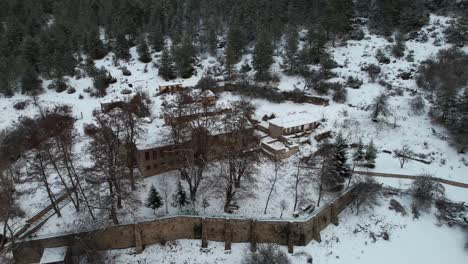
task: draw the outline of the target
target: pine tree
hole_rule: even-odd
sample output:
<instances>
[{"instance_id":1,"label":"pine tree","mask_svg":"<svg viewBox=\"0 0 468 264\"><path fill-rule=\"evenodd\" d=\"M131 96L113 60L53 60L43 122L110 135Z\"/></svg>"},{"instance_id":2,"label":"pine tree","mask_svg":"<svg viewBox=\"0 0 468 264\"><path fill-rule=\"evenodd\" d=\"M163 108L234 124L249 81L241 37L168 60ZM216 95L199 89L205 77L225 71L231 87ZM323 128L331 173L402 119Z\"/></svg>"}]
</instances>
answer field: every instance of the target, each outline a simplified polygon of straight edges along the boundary
<instances>
[{"instance_id":1,"label":"pine tree","mask_svg":"<svg viewBox=\"0 0 468 264\"><path fill-rule=\"evenodd\" d=\"M400 58L404 56L404 52L406 48L406 46L404 41L404 37L401 33L397 32L395 36L395 44L392 48L392 53L395 57Z\"/></svg>"},{"instance_id":2,"label":"pine tree","mask_svg":"<svg viewBox=\"0 0 468 264\"><path fill-rule=\"evenodd\" d=\"M343 137L341 133L339 133L336 138L334 145L335 143L334 163L335 169L342 178L347 178L352 175L351 174L349 166L347 163L347 152L348 146L346 141Z\"/></svg>"},{"instance_id":3,"label":"pine tree","mask_svg":"<svg viewBox=\"0 0 468 264\"><path fill-rule=\"evenodd\" d=\"M154 210L154 213L156 213L156 210L163 206L164 203L163 202L161 198L159 193L153 184L150 189L149 195L148 195L146 203L146 206Z\"/></svg>"},{"instance_id":4,"label":"pine tree","mask_svg":"<svg viewBox=\"0 0 468 264\"><path fill-rule=\"evenodd\" d=\"M158 23L152 30L149 37L152 48L157 52L159 52L163 50L164 46L164 36L161 29L161 27Z\"/></svg>"},{"instance_id":5,"label":"pine tree","mask_svg":"<svg viewBox=\"0 0 468 264\"><path fill-rule=\"evenodd\" d=\"M371 141L366 147L365 156L364 154L364 159L366 163L366 166L370 168L374 168L375 166L375 160L377 157L377 150L375 146L373 141Z\"/></svg>"},{"instance_id":6,"label":"pine tree","mask_svg":"<svg viewBox=\"0 0 468 264\"><path fill-rule=\"evenodd\" d=\"M225 51L225 61L226 67L229 73L232 73L232 69L235 64L239 62L242 55L242 51L244 47L243 40L243 34L237 22L233 22L230 26L228 31L227 40Z\"/></svg>"},{"instance_id":7,"label":"pine tree","mask_svg":"<svg viewBox=\"0 0 468 264\"><path fill-rule=\"evenodd\" d=\"M148 46L146 42L146 40L144 36L142 36L141 38L140 36L139 44L137 47L137 51L139 56L139 60L144 63L148 63L152 60L148 50Z\"/></svg>"},{"instance_id":8,"label":"pine tree","mask_svg":"<svg viewBox=\"0 0 468 264\"><path fill-rule=\"evenodd\" d=\"M356 149L353 153L353 161L355 165L356 166L361 166L362 163L365 157L364 156L364 146L361 138L358 143L358 145Z\"/></svg>"},{"instance_id":9,"label":"pine tree","mask_svg":"<svg viewBox=\"0 0 468 264\"><path fill-rule=\"evenodd\" d=\"M281 66L287 74L297 74L299 65L298 60L298 54L299 36L298 31L294 28L289 28L286 37L286 43L285 50L283 54L283 62Z\"/></svg>"},{"instance_id":10,"label":"pine tree","mask_svg":"<svg viewBox=\"0 0 468 264\"><path fill-rule=\"evenodd\" d=\"M270 76L269 72L270 68L274 61L273 56L274 49L270 38L266 33L262 33L256 43L253 56L253 65L256 72L256 79L260 81L268 81Z\"/></svg>"},{"instance_id":11,"label":"pine tree","mask_svg":"<svg viewBox=\"0 0 468 264\"><path fill-rule=\"evenodd\" d=\"M399 10L398 28L404 33L408 33L413 31L418 30L426 24L429 20L428 12L426 6L425 7L426 1L424 0L413 0L411 1L403 1Z\"/></svg>"},{"instance_id":12,"label":"pine tree","mask_svg":"<svg viewBox=\"0 0 468 264\"><path fill-rule=\"evenodd\" d=\"M195 56L195 49L189 36L184 36L182 42L179 46L175 48L174 53L174 58L177 72L179 76L185 79L190 78L195 70L193 65Z\"/></svg>"},{"instance_id":13,"label":"pine tree","mask_svg":"<svg viewBox=\"0 0 468 264\"><path fill-rule=\"evenodd\" d=\"M34 95L35 95L39 94L42 90L42 83L36 71L34 71L33 67L30 65L26 65L25 70L22 76L21 81L21 90L23 94Z\"/></svg>"},{"instance_id":14,"label":"pine tree","mask_svg":"<svg viewBox=\"0 0 468 264\"><path fill-rule=\"evenodd\" d=\"M128 41L124 33L119 33L116 38L115 49L115 53L117 58L120 59L127 61L131 58L129 51L130 46Z\"/></svg>"},{"instance_id":15,"label":"pine tree","mask_svg":"<svg viewBox=\"0 0 468 264\"><path fill-rule=\"evenodd\" d=\"M98 28L92 28L92 29L88 31L86 38L85 47L85 51L90 55L92 59L97 60L104 58L107 54L108 53L102 41L101 41Z\"/></svg>"},{"instance_id":16,"label":"pine tree","mask_svg":"<svg viewBox=\"0 0 468 264\"><path fill-rule=\"evenodd\" d=\"M180 209L189 204L188 198L184 188L183 187L181 181L179 181L178 180L176 193L173 194L172 201L173 199L172 205L173 207L177 207Z\"/></svg>"},{"instance_id":17,"label":"pine tree","mask_svg":"<svg viewBox=\"0 0 468 264\"><path fill-rule=\"evenodd\" d=\"M28 64L32 66L35 71L38 71L39 69L38 65L39 61L39 47L35 39L29 36L28 36L23 40L22 51L22 57Z\"/></svg>"},{"instance_id":18,"label":"pine tree","mask_svg":"<svg viewBox=\"0 0 468 264\"><path fill-rule=\"evenodd\" d=\"M457 19L456 23L448 29L447 36L448 41L455 44L459 46L462 46L468 44L468 15L464 13L464 15Z\"/></svg>"},{"instance_id":19,"label":"pine tree","mask_svg":"<svg viewBox=\"0 0 468 264\"><path fill-rule=\"evenodd\" d=\"M324 53L325 48L326 40L325 32L321 26L316 26L309 29L307 35L307 41L305 47L302 49L300 57L301 63L306 64L316 64L320 63L321 58Z\"/></svg>"},{"instance_id":20,"label":"pine tree","mask_svg":"<svg viewBox=\"0 0 468 264\"><path fill-rule=\"evenodd\" d=\"M161 77L167 81L175 78L175 72L173 59L170 50L165 46L164 45L162 52L160 63L159 74Z\"/></svg>"}]
</instances>

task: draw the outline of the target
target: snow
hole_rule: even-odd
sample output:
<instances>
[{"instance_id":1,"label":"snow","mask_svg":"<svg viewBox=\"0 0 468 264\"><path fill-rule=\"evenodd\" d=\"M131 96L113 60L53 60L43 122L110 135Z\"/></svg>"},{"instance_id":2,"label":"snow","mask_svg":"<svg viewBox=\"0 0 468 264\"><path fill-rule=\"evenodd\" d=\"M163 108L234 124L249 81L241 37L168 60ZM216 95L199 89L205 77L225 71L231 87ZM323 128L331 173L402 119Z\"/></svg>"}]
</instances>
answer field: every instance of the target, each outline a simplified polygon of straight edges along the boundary
<instances>
[{"instance_id":1,"label":"snow","mask_svg":"<svg viewBox=\"0 0 468 264\"><path fill-rule=\"evenodd\" d=\"M314 116L309 114L309 113L305 111L303 112L297 113L295 112L289 113L283 116L269 120L270 124L271 124L284 128L291 128L316 122L317 120Z\"/></svg>"},{"instance_id":2,"label":"snow","mask_svg":"<svg viewBox=\"0 0 468 264\"><path fill-rule=\"evenodd\" d=\"M386 264L403 263L414 263L437 264L441 263L464 264L468 258L468 251L464 250L465 234L456 228L450 228L446 226L438 226L435 218L429 213L422 214L419 219L413 219L410 210L410 200L406 197L390 197L399 201L406 209L408 214L404 216L388 209L389 198L381 197L380 204L371 211L363 212L357 215L347 208L339 217L339 226L330 225L321 232L322 243L314 241L304 247L294 247L295 253L288 255L293 264L307 263L307 257L312 257L313 263L326 264L338 263L349 264L378 263ZM201 249L201 242L197 240L179 240L169 242L164 245L154 245L146 246L142 254L134 254L133 249L117 250L102 252L106 263L135 263L139 261L149 263L208 263L229 264L240 263L249 250L250 245L246 243L232 244L232 251L224 251L224 243L210 241L207 249ZM389 235L389 241L379 237L385 230ZM376 238L375 242L371 237L371 232ZM286 247L281 247L282 251L287 252Z\"/></svg>"},{"instance_id":3,"label":"snow","mask_svg":"<svg viewBox=\"0 0 468 264\"><path fill-rule=\"evenodd\" d=\"M68 247L64 246L65 247L46 248L44 249L43 254L40 261L41 264L51 263L55 263L64 261L68 250Z\"/></svg>"},{"instance_id":4,"label":"snow","mask_svg":"<svg viewBox=\"0 0 468 264\"><path fill-rule=\"evenodd\" d=\"M432 57L440 50L451 46L437 39L443 39L443 32L451 18L431 15L429 25L424 27L421 31L429 33L428 41L423 43L412 40L406 42L406 56L412 49L415 62L392 58L390 64L382 65L382 79L393 86L403 88L403 95L394 95L389 98L391 114L385 122L372 123L368 107L376 96L389 90L377 82L373 83L360 67L377 62L374 56L378 48L390 55L387 47L392 44L382 37L372 35L365 29L366 37L359 41L349 41L341 46L329 49L340 67L333 70L338 76L332 80L344 83L349 76L357 77L365 82L360 89L348 89L348 101L344 104L338 104L331 101L328 107L290 102L274 103L262 99L243 97L227 92L218 95L220 103L224 104L246 98L257 107L256 116L260 117L274 113L279 118L270 121L286 126L293 126L320 120L320 131L342 132L349 143L357 143L361 138L365 144L373 140L379 151L374 172L415 175L430 173L437 177L468 183L468 154L459 154L447 139L448 133L445 128L433 123L428 115L429 101L423 115L413 115L408 104L418 90L414 79L403 80L397 76L401 73L416 70L420 62ZM429 213L416 221L409 216L404 217L387 210L388 200L383 199L381 206L376 207L374 211L356 216L347 210L341 215L339 227L330 226L322 232L324 240L321 244L314 242L305 247L296 247L296 252L306 252L314 257L314 263L455 263L465 263L468 256L462 247L464 234L456 229L435 225L435 220ZM93 123L93 110L100 108L100 103L128 99L128 95L121 95L122 89L130 89L132 93L143 92L151 99L151 116L144 123L145 134L139 139L139 147L144 149L163 145L166 131L162 117L162 103L174 96L170 94L158 96L158 86L173 83L181 84L185 87L193 87L217 58L207 57L201 60L195 76L189 79L166 82L158 77L158 71L152 63L144 64L137 60L136 49L132 48L130 62L113 62L113 53L96 62L96 68L104 67L118 80L108 88L108 95L103 98L94 98L84 91L93 86L91 78L67 78L68 84L77 89L75 94L59 93L48 89L36 99L44 109L60 104L67 104L73 106L73 115L77 118L76 127L80 133L79 142L75 149L83 166L89 163L89 157L81 154L89 139L83 134L83 125ZM208 189L200 190L198 201L206 197L211 205L203 211L198 203L195 206L199 214L218 216L251 217L267 219L278 218L281 200L292 201L293 195L291 188L295 171L294 162L299 155L309 154L317 149L317 143L313 138L318 131L300 139L310 139L311 145L300 145L301 153L288 159L281 165L280 174L267 214L262 213L272 178L273 163L265 159L256 168L256 196L238 201L240 208L234 215L226 215L223 210L223 200ZM128 255L132 250L115 251L108 254L108 263L134 263L147 257L149 263L182 263L186 260L190 263L239 263L248 245L235 243L231 252L225 252L221 243L210 242L210 249L205 252L199 250L199 241L184 241L165 247L158 245L148 246L142 255ZM10 98L0 98L0 130L10 127L22 117L30 117L39 114L39 108L35 106L31 97L18 94ZM48 204L47 194L38 182L24 182L16 186L18 192L17 203L25 213L25 218L15 219L15 227L21 226L25 220ZM82 214L75 212L72 204L68 203L62 209L63 217L52 216L40 230L37 235L49 235L75 230L82 225ZM152 184L161 192L162 185L168 190L170 197L179 179L178 173L171 172L140 180L135 196L143 203ZM119 214L122 224L185 213L171 206L167 215L162 208L155 215L152 210L142 205L130 215ZM383 152L398 149L407 144L415 153L424 154L432 161L429 165L410 160L402 169L397 159ZM277 62L272 66L272 71L280 77L279 89L285 91L304 87L304 80L297 76L285 76L279 68L280 58L276 57ZM358 225L366 225L376 233L387 224L392 230L390 241L369 242L369 233L362 232L354 233ZM468 190L445 185L447 198L455 201L468 202ZM408 189L412 181L399 179L375 178L386 186ZM317 198L317 192L313 186L304 191L304 203L313 203ZM58 196L62 190L56 175L51 175L53 192ZM14 110L13 104L29 99L29 105L23 110ZM207 171L208 178L216 174L218 164L213 164ZM296 263L305 263L304 257L296 254L290 258ZM290 203L284 214L285 219L292 217L293 209ZM120 66L125 66L132 72L132 76L123 76ZM250 61L252 56L246 54L238 67L245 61ZM334 195L329 195L324 202L334 199ZM44 81L45 88L51 81ZM25 164L16 164L23 169ZM442 247L445 254L439 253ZM77 99L80 94L84 99ZM263 126L268 128L266 121Z\"/></svg>"}]
</instances>

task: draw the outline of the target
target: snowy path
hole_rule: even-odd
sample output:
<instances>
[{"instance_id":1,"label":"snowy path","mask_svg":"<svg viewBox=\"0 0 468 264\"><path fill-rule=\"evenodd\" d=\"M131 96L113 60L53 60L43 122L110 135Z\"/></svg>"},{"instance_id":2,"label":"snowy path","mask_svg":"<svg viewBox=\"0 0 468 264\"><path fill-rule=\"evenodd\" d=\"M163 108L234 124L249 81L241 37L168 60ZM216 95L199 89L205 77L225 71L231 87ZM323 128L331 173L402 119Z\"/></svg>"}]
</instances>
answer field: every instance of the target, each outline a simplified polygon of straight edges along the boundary
<instances>
[{"instance_id":1,"label":"snowy path","mask_svg":"<svg viewBox=\"0 0 468 264\"><path fill-rule=\"evenodd\" d=\"M355 174L365 175L375 177L384 177L388 178L405 179L415 180L418 176L413 175L393 174L388 173L372 172L358 171L354 171ZM434 177L430 177L433 179L441 183L457 187L466 188L468 189L468 183L465 183L449 180L442 178Z\"/></svg>"}]
</instances>

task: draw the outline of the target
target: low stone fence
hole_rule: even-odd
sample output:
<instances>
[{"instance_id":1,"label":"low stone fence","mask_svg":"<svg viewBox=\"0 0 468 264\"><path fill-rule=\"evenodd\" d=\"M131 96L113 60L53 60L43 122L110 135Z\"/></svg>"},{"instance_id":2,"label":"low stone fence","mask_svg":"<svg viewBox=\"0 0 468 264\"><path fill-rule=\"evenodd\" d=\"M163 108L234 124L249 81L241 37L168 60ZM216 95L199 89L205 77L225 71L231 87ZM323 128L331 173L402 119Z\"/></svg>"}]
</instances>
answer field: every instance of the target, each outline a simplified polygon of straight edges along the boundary
<instances>
[{"instance_id":1,"label":"low stone fence","mask_svg":"<svg viewBox=\"0 0 468 264\"><path fill-rule=\"evenodd\" d=\"M356 190L360 186L356 185L351 188L329 203L305 219L258 219L188 216L182 216L166 217L150 221L133 224L113 226L106 228L88 232L68 234L30 239L22 241L17 247L14 252L16 263L34 263L39 261L44 248L64 246L70 246L73 255L82 255L87 249L102 250L121 249L135 247L137 252L142 252L143 246L181 239L201 239L201 247L207 247L210 241L225 242L225 249L231 249L231 243L251 243L251 250L256 250L257 243L274 243L288 246L288 251L292 253L294 246L305 246L312 240L321 241L320 232L331 223L338 224L338 215L353 201Z\"/></svg>"}]
</instances>

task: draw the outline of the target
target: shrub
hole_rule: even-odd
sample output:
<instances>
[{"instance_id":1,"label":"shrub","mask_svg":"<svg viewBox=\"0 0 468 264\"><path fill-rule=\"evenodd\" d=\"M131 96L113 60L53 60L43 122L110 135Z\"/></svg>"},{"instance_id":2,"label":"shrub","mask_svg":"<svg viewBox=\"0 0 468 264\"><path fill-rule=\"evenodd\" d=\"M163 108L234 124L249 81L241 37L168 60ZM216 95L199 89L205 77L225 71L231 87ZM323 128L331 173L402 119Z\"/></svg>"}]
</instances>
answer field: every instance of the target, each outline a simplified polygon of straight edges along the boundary
<instances>
[{"instance_id":1,"label":"shrub","mask_svg":"<svg viewBox=\"0 0 468 264\"><path fill-rule=\"evenodd\" d=\"M404 42L404 37L402 34L398 33L397 33L395 37L396 44L392 47L392 53L395 57L400 58L404 56L404 52L406 48L406 46Z\"/></svg>"},{"instance_id":2,"label":"shrub","mask_svg":"<svg viewBox=\"0 0 468 264\"><path fill-rule=\"evenodd\" d=\"M347 90L345 88L341 87L341 88L335 90L333 96L332 100L338 103L343 103L347 101Z\"/></svg>"},{"instance_id":3,"label":"shrub","mask_svg":"<svg viewBox=\"0 0 468 264\"><path fill-rule=\"evenodd\" d=\"M67 90L68 87L66 83L63 79L59 78L59 79L54 80L48 85L48 89L52 89L56 91L58 93L60 93L66 90Z\"/></svg>"},{"instance_id":4,"label":"shrub","mask_svg":"<svg viewBox=\"0 0 468 264\"><path fill-rule=\"evenodd\" d=\"M70 87L67 89L67 93L70 94L72 94L76 92L76 89L74 87Z\"/></svg>"},{"instance_id":5,"label":"shrub","mask_svg":"<svg viewBox=\"0 0 468 264\"><path fill-rule=\"evenodd\" d=\"M20 101L15 103L13 106L16 110L23 110L29 105L29 101L27 100L23 100L25 101Z\"/></svg>"},{"instance_id":6,"label":"shrub","mask_svg":"<svg viewBox=\"0 0 468 264\"><path fill-rule=\"evenodd\" d=\"M410 106L413 113L419 115L423 114L425 109L425 102L422 96L420 95L418 95L410 101Z\"/></svg>"},{"instance_id":7,"label":"shrub","mask_svg":"<svg viewBox=\"0 0 468 264\"><path fill-rule=\"evenodd\" d=\"M413 196L413 204L416 208L425 210L429 210L434 201L444 198L445 194L445 189L443 185L439 182L433 179L431 175L420 175L414 181L411 187L411 192Z\"/></svg>"},{"instance_id":8,"label":"shrub","mask_svg":"<svg viewBox=\"0 0 468 264\"><path fill-rule=\"evenodd\" d=\"M347 80L347 86L348 86L354 89L358 89L362 86L363 82L363 81L357 78L350 76L349 76Z\"/></svg>"},{"instance_id":9,"label":"shrub","mask_svg":"<svg viewBox=\"0 0 468 264\"><path fill-rule=\"evenodd\" d=\"M379 63L388 64L390 63L390 60L386 54L384 53L382 49L378 49L375 56L377 60Z\"/></svg>"},{"instance_id":10,"label":"shrub","mask_svg":"<svg viewBox=\"0 0 468 264\"><path fill-rule=\"evenodd\" d=\"M366 71L368 74L372 82L376 82L375 81L381 72L381 68L377 65L373 64L371 64L362 68L362 70Z\"/></svg>"},{"instance_id":11,"label":"shrub","mask_svg":"<svg viewBox=\"0 0 468 264\"><path fill-rule=\"evenodd\" d=\"M349 39L351 40L355 40L359 41L363 39L364 39L365 35L364 31L360 27L356 29L351 31L349 35Z\"/></svg>"},{"instance_id":12,"label":"shrub","mask_svg":"<svg viewBox=\"0 0 468 264\"><path fill-rule=\"evenodd\" d=\"M258 248L257 252L251 252L243 259L242 264L289 264L291 263L288 258L287 254L282 251L277 245L267 244L269 245L263 246L263 245Z\"/></svg>"},{"instance_id":13,"label":"shrub","mask_svg":"<svg viewBox=\"0 0 468 264\"><path fill-rule=\"evenodd\" d=\"M121 68L122 74L125 76L131 76L132 74L130 70L127 70L129 69L125 66Z\"/></svg>"},{"instance_id":14,"label":"shrub","mask_svg":"<svg viewBox=\"0 0 468 264\"><path fill-rule=\"evenodd\" d=\"M202 77L199 81L196 86L196 88L200 89L203 91L215 88L217 85L217 81L213 78L211 76L207 75L207 76Z\"/></svg>"}]
</instances>

